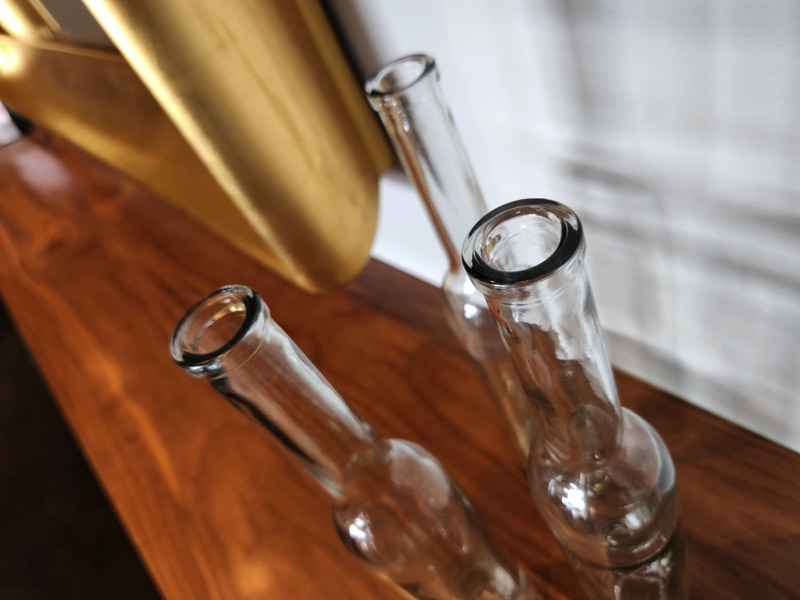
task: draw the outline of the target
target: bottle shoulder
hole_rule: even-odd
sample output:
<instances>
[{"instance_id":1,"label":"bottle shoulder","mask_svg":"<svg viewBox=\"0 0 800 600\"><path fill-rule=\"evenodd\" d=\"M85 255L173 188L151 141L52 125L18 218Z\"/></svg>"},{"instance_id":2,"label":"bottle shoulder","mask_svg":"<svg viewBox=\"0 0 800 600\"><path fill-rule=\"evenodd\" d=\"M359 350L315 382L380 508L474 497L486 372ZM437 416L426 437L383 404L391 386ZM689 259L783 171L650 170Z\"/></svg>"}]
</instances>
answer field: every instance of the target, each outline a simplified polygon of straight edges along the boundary
<instances>
[{"instance_id":1,"label":"bottle shoulder","mask_svg":"<svg viewBox=\"0 0 800 600\"><path fill-rule=\"evenodd\" d=\"M529 466L529 480L533 498L565 548L579 558L593 563L620 566L644 560L658 551L672 537L678 518L675 471L671 457L662 439L650 425L633 412L623 409L622 428L618 446L609 450L601 460L560 463L541 449L531 455Z\"/></svg>"}]
</instances>

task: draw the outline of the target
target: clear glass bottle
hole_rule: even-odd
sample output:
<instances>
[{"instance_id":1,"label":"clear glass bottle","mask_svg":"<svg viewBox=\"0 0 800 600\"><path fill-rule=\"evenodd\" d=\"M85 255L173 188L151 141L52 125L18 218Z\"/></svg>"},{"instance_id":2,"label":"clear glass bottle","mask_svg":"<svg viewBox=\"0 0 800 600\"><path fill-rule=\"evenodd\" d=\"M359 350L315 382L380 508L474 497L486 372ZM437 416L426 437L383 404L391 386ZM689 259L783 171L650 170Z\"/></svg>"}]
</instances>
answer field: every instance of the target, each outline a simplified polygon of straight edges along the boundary
<instances>
[{"instance_id":1,"label":"clear glass bottle","mask_svg":"<svg viewBox=\"0 0 800 600\"><path fill-rule=\"evenodd\" d=\"M636 414L621 407L602 337L584 263L585 245L581 222L569 207L547 200L521 200L496 208L478 221L463 244L462 259L471 279L485 297L536 414L536 431L529 457L529 484L536 504L581 577L587 592L596 600L674 600L686 598L674 468L670 455L658 434Z\"/></svg>"},{"instance_id":2,"label":"clear glass bottle","mask_svg":"<svg viewBox=\"0 0 800 600\"><path fill-rule=\"evenodd\" d=\"M480 368L495 402L512 429L517 447L526 456L531 443L534 420L529 404L482 297L475 289L461 264L460 255L461 243L474 223L488 211L487 207L439 84L439 72L432 57L421 54L405 57L384 66L365 82L366 96L381 119L404 169L422 199L448 259L448 269L442 285L447 305L446 313L450 326Z\"/></svg>"},{"instance_id":3,"label":"clear glass bottle","mask_svg":"<svg viewBox=\"0 0 800 600\"><path fill-rule=\"evenodd\" d=\"M521 569L507 562L481 527L469 502L434 457L418 445L402 440L380 438L352 410L272 318L264 301L248 287L228 286L213 293L193 306L179 323L172 338L171 351L174 360L191 375L205 379L234 406L252 418L284 446L333 499L333 520L341 541L352 552L416 598L430 600L535 600L541 598Z\"/></svg>"}]
</instances>

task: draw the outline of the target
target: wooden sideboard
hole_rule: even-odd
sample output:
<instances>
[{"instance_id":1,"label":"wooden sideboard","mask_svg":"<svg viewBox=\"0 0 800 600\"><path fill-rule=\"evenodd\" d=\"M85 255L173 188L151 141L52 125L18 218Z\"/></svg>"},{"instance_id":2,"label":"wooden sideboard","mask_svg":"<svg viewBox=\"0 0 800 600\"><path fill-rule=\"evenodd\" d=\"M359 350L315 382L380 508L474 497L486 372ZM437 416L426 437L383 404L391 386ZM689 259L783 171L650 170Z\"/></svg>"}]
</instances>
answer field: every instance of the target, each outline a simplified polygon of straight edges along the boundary
<instances>
[{"instance_id":1,"label":"wooden sideboard","mask_svg":"<svg viewBox=\"0 0 800 600\"><path fill-rule=\"evenodd\" d=\"M389 599L403 597L341 548L330 521L328 498L269 438L202 383L173 366L167 349L171 331L187 307L214 288L231 282L252 286L266 299L274 317L353 406L381 435L411 439L435 453L461 485L505 547L525 563L550 599L583 598L574 576L528 496L523 470L509 435L490 402L479 374L445 325L440 291L375 261L348 287L322 296L302 292L130 180L54 136L39 131L0 149L0 293L81 447L165 599ZM787 600L800 597L800 456L625 374L617 373L622 401L653 424L669 445L677 465L692 598Z\"/></svg>"}]
</instances>

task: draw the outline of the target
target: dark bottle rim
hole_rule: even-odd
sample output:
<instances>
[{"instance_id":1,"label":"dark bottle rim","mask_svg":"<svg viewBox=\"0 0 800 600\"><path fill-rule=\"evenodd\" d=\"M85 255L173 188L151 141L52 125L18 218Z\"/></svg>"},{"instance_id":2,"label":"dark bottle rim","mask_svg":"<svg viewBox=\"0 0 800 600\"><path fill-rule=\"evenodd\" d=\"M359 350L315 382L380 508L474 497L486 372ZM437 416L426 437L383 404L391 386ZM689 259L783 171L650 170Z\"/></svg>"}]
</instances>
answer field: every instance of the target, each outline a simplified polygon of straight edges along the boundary
<instances>
[{"instance_id":1,"label":"dark bottle rim","mask_svg":"<svg viewBox=\"0 0 800 600\"><path fill-rule=\"evenodd\" d=\"M219 359L236 347L254 327L258 316L266 307L258 294L249 287L237 285L228 285L215 290L194 304L179 321L173 333L170 346L172 358L178 365L194 375L205 377L214 376ZM236 303L242 305L244 314L238 329L223 343L209 352L193 352L190 332L196 320L202 318L203 311L221 302Z\"/></svg>"},{"instance_id":2,"label":"dark bottle rim","mask_svg":"<svg viewBox=\"0 0 800 600\"><path fill-rule=\"evenodd\" d=\"M462 248L462 262L470 277L482 283L490 285L510 285L536 282L551 275L570 261L583 248L583 228L579 218L568 206L549 199L534 198L514 201L500 206L489 212L477 222L468 235ZM519 270L506 270L495 267L484 256L492 238L492 232L502 224L525 215L533 215L541 218L541 223L552 229L559 228L559 241L550 254L535 264ZM513 243L524 243L523 239Z\"/></svg>"}]
</instances>

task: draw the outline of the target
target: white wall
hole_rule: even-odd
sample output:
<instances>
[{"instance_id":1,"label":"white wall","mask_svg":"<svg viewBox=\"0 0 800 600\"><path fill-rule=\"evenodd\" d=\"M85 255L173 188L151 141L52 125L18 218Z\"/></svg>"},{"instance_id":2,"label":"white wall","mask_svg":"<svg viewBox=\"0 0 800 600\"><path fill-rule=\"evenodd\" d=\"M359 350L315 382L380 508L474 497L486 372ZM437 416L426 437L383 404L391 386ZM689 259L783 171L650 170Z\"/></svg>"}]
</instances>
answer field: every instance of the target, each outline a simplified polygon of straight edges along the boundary
<instances>
[{"instance_id":1,"label":"white wall","mask_svg":"<svg viewBox=\"0 0 800 600\"><path fill-rule=\"evenodd\" d=\"M548 197L572 205L586 224L590 273L614 361L620 367L800 452L800 140L800 4L792 0L616 0L497 0L328 0L364 76L382 63L412 52L428 52L438 60L447 97L490 206L525 197ZM392 174L382 184L380 228L373 255L437 284L444 270L444 259L416 196L400 175Z\"/></svg>"}]
</instances>

